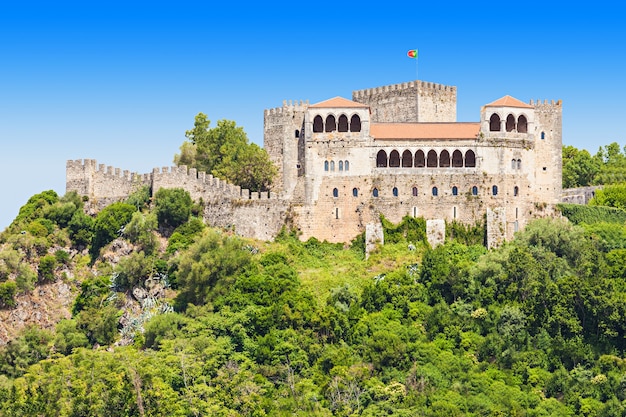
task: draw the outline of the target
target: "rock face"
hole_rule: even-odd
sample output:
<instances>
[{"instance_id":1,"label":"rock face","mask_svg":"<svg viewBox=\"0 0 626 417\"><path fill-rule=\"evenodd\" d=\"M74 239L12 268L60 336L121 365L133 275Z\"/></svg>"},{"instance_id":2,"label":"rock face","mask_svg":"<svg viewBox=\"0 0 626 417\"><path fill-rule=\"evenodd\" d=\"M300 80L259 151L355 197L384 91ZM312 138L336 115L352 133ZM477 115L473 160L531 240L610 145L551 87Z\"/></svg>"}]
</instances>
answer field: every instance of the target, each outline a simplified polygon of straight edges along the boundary
<instances>
[{"instance_id":1,"label":"rock face","mask_svg":"<svg viewBox=\"0 0 626 417\"><path fill-rule=\"evenodd\" d=\"M35 325L40 328L47 329L53 329L58 321L71 317L71 308L74 298L70 287L66 282L59 281L54 283L38 286L29 294L23 294L16 297L16 307L8 310L0 310L0 346L7 344L12 339L24 328L30 325Z\"/></svg>"}]
</instances>

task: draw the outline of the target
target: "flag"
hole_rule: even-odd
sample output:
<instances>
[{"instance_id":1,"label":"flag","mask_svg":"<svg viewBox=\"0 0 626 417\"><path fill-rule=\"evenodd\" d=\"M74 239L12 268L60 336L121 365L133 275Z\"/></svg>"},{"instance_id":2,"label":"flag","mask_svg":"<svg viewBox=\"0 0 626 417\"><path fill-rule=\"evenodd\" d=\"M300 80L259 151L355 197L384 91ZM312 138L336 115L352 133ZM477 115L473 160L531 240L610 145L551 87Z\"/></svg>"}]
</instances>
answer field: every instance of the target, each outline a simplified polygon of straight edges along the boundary
<instances>
[{"instance_id":1,"label":"flag","mask_svg":"<svg viewBox=\"0 0 626 417\"><path fill-rule=\"evenodd\" d=\"M416 49L412 49L414 50L410 50L407 52L407 56L410 58L417 58L418 56L418 50Z\"/></svg>"}]
</instances>

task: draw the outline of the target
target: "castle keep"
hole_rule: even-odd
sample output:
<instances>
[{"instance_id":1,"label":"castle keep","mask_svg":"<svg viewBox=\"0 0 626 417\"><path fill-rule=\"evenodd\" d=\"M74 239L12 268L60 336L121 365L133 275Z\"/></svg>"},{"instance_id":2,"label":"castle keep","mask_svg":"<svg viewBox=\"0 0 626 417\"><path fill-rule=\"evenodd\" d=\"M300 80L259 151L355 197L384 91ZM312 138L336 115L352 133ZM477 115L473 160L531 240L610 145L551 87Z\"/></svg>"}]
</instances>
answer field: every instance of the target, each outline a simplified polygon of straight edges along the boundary
<instances>
[{"instance_id":1,"label":"castle keep","mask_svg":"<svg viewBox=\"0 0 626 417\"><path fill-rule=\"evenodd\" d=\"M149 185L155 193L160 187L181 187L205 203L204 219L213 226L234 228L238 234L267 240L273 238L287 220L299 229L303 240L313 237L334 242L348 242L371 225L379 224L380 213L393 222L399 222L406 215L433 220L458 221L471 224L486 219L490 247L510 238L532 218L550 215L561 197L562 102L532 101L528 104L507 95L481 107L479 122L456 122L456 87L416 81L353 92L352 99L337 97L311 105L306 102L284 102L282 107L266 110L264 114L264 147L280 172L270 193L253 193L186 167L161 168L141 175L97 164L92 160L67 161L67 189L88 197L94 209L124 198L140 186Z\"/></svg>"}]
</instances>

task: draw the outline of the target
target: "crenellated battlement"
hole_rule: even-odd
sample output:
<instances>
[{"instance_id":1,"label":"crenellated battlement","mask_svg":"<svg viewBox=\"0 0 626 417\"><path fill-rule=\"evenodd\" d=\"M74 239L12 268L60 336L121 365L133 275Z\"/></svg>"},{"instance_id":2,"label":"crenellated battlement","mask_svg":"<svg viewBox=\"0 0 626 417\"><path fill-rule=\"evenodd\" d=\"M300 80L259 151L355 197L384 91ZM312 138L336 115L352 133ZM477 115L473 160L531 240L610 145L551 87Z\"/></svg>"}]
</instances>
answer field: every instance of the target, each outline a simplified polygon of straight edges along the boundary
<instances>
[{"instance_id":1,"label":"crenellated battlement","mask_svg":"<svg viewBox=\"0 0 626 417\"><path fill-rule=\"evenodd\" d=\"M302 100L296 101L298 100L288 100L290 101L285 100L282 107L278 107L264 110L264 115L266 116L279 115L283 115L292 112L298 112L305 111L309 106L309 100L302 101Z\"/></svg>"}]
</instances>

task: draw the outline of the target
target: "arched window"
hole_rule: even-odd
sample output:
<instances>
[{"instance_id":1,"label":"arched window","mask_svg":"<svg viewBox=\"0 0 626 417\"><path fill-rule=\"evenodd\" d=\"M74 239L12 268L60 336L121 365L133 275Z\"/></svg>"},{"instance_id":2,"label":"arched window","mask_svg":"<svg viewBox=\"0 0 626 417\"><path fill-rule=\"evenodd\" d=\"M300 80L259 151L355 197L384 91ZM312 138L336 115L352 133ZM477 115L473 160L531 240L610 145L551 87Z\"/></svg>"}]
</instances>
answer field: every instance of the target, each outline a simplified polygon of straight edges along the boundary
<instances>
[{"instance_id":1,"label":"arched window","mask_svg":"<svg viewBox=\"0 0 626 417\"><path fill-rule=\"evenodd\" d=\"M336 130L336 120L334 116L332 115L328 115L326 119L325 133L326 132L332 132Z\"/></svg>"},{"instance_id":2,"label":"arched window","mask_svg":"<svg viewBox=\"0 0 626 417\"><path fill-rule=\"evenodd\" d=\"M400 167L400 156L398 151L396 150L394 150L390 153L389 158L389 167Z\"/></svg>"},{"instance_id":3,"label":"arched window","mask_svg":"<svg viewBox=\"0 0 626 417\"><path fill-rule=\"evenodd\" d=\"M339 171L343 171L343 162L341 159L338 163L338 169Z\"/></svg>"},{"instance_id":4,"label":"arched window","mask_svg":"<svg viewBox=\"0 0 626 417\"><path fill-rule=\"evenodd\" d=\"M401 161L402 167L412 167L413 161L413 156L410 150L405 150L402 155L402 163Z\"/></svg>"},{"instance_id":5,"label":"arched window","mask_svg":"<svg viewBox=\"0 0 626 417\"><path fill-rule=\"evenodd\" d=\"M354 197L358 197L358 190L357 188L353 188L352 193Z\"/></svg>"},{"instance_id":6,"label":"arched window","mask_svg":"<svg viewBox=\"0 0 626 417\"><path fill-rule=\"evenodd\" d=\"M452 194L453 196L457 196L458 194L458 188L457 186L453 186L452 189Z\"/></svg>"},{"instance_id":7,"label":"arched window","mask_svg":"<svg viewBox=\"0 0 626 417\"><path fill-rule=\"evenodd\" d=\"M376 166L379 167L386 167L388 166L387 155L385 151L384 150L380 150L377 155Z\"/></svg>"},{"instance_id":8,"label":"arched window","mask_svg":"<svg viewBox=\"0 0 626 417\"><path fill-rule=\"evenodd\" d=\"M433 196L437 196L438 195L438 191L437 187L433 187L432 190L432 194Z\"/></svg>"},{"instance_id":9,"label":"arched window","mask_svg":"<svg viewBox=\"0 0 626 417\"><path fill-rule=\"evenodd\" d=\"M318 116L315 116L313 123L313 132L316 133L323 132L323 120L321 116L317 115Z\"/></svg>"},{"instance_id":10,"label":"arched window","mask_svg":"<svg viewBox=\"0 0 626 417\"><path fill-rule=\"evenodd\" d=\"M338 190L339 189L335 188L333 190L333 197L337 198L338 196Z\"/></svg>"},{"instance_id":11,"label":"arched window","mask_svg":"<svg viewBox=\"0 0 626 417\"><path fill-rule=\"evenodd\" d=\"M440 155L439 160L439 167L450 167L450 155L448 151L447 150L443 150Z\"/></svg>"},{"instance_id":12,"label":"arched window","mask_svg":"<svg viewBox=\"0 0 626 417\"><path fill-rule=\"evenodd\" d=\"M414 167L416 167L420 168L425 167L425 156L423 151L422 150L418 150L415 154L415 158Z\"/></svg>"},{"instance_id":13,"label":"arched window","mask_svg":"<svg viewBox=\"0 0 626 417\"><path fill-rule=\"evenodd\" d=\"M511 114L510 113L507 117L506 122L506 131L508 132L512 132L515 128L515 117Z\"/></svg>"},{"instance_id":14,"label":"arched window","mask_svg":"<svg viewBox=\"0 0 626 417\"><path fill-rule=\"evenodd\" d=\"M472 195L474 196L478 195L478 188L477 186L473 186L471 190Z\"/></svg>"},{"instance_id":15,"label":"arched window","mask_svg":"<svg viewBox=\"0 0 626 417\"><path fill-rule=\"evenodd\" d=\"M472 150L468 150L465 155L465 167L476 167L475 154Z\"/></svg>"},{"instance_id":16,"label":"arched window","mask_svg":"<svg viewBox=\"0 0 626 417\"><path fill-rule=\"evenodd\" d=\"M511 167L512 169L516 169L517 167L517 162L514 158L511 162Z\"/></svg>"},{"instance_id":17,"label":"arched window","mask_svg":"<svg viewBox=\"0 0 626 417\"><path fill-rule=\"evenodd\" d=\"M377 188L374 188L372 192L373 197L377 197L379 196L379 192Z\"/></svg>"},{"instance_id":18,"label":"arched window","mask_svg":"<svg viewBox=\"0 0 626 417\"><path fill-rule=\"evenodd\" d=\"M492 195L494 195L494 196L498 194L498 187L495 185L493 185L492 188Z\"/></svg>"},{"instance_id":19,"label":"arched window","mask_svg":"<svg viewBox=\"0 0 626 417\"><path fill-rule=\"evenodd\" d=\"M343 114L339 116L338 123L338 131L341 132L348 132L348 120L346 115Z\"/></svg>"},{"instance_id":20,"label":"arched window","mask_svg":"<svg viewBox=\"0 0 626 417\"><path fill-rule=\"evenodd\" d=\"M544 140L545 138L545 132L541 132L541 139Z\"/></svg>"},{"instance_id":21,"label":"arched window","mask_svg":"<svg viewBox=\"0 0 626 417\"><path fill-rule=\"evenodd\" d=\"M344 162L344 170L347 171L349 170L349 161L347 160L345 161Z\"/></svg>"},{"instance_id":22,"label":"arched window","mask_svg":"<svg viewBox=\"0 0 626 417\"><path fill-rule=\"evenodd\" d=\"M461 152L462 151L456 150L453 152L452 159L452 166L455 167L463 167L463 156Z\"/></svg>"},{"instance_id":23,"label":"arched window","mask_svg":"<svg viewBox=\"0 0 626 417\"><path fill-rule=\"evenodd\" d=\"M299 138L299 132L300 134L299 130L296 129L295 132L295 138Z\"/></svg>"},{"instance_id":24,"label":"arched window","mask_svg":"<svg viewBox=\"0 0 626 417\"><path fill-rule=\"evenodd\" d=\"M516 163L516 167L519 171L521 168L521 163L522 163L521 159L519 159L515 162L518 162Z\"/></svg>"},{"instance_id":25,"label":"arched window","mask_svg":"<svg viewBox=\"0 0 626 417\"><path fill-rule=\"evenodd\" d=\"M335 163L334 161L330 161L330 170L331 172L335 171Z\"/></svg>"},{"instance_id":26,"label":"arched window","mask_svg":"<svg viewBox=\"0 0 626 417\"><path fill-rule=\"evenodd\" d=\"M413 187L412 190L412 195L416 197L417 195L418 197L418 189L417 187Z\"/></svg>"},{"instance_id":27,"label":"arched window","mask_svg":"<svg viewBox=\"0 0 626 417\"><path fill-rule=\"evenodd\" d=\"M437 155L435 151L434 150L430 150L427 155L427 167L437 167Z\"/></svg>"},{"instance_id":28,"label":"arched window","mask_svg":"<svg viewBox=\"0 0 626 417\"><path fill-rule=\"evenodd\" d=\"M361 124L360 117L356 114L352 116L350 122L350 132L360 132L361 130Z\"/></svg>"},{"instance_id":29,"label":"arched window","mask_svg":"<svg viewBox=\"0 0 626 417\"><path fill-rule=\"evenodd\" d=\"M517 186L515 186L513 192L514 190L514 196L516 196L516 198L519 194L519 187Z\"/></svg>"},{"instance_id":30,"label":"arched window","mask_svg":"<svg viewBox=\"0 0 626 417\"><path fill-rule=\"evenodd\" d=\"M524 115L520 115L518 118L517 127L517 131L520 133L527 133L527 120L525 116Z\"/></svg>"},{"instance_id":31,"label":"arched window","mask_svg":"<svg viewBox=\"0 0 626 417\"><path fill-rule=\"evenodd\" d=\"M490 131L500 131L501 129L501 122L500 118L498 114L495 113L491 115L490 120Z\"/></svg>"},{"instance_id":32,"label":"arched window","mask_svg":"<svg viewBox=\"0 0 626 417\"><path fill-rule=\"evenodd\" d=\"M392 193L394 197L398 197L398 189L399 188L395 187L392 189Z\"/></svg>"},{"instance_id":33,"label":"arched window","mask_svg":"<svg viewBox=\"0 0 626 417\"><path fill-rule=\"evenodd\" d=\"M325 171L329 171L329 161L325 161L324 164L324 169Z\"/></svg>"}]
</instances>

